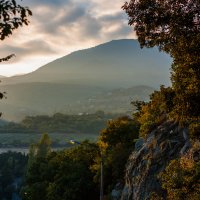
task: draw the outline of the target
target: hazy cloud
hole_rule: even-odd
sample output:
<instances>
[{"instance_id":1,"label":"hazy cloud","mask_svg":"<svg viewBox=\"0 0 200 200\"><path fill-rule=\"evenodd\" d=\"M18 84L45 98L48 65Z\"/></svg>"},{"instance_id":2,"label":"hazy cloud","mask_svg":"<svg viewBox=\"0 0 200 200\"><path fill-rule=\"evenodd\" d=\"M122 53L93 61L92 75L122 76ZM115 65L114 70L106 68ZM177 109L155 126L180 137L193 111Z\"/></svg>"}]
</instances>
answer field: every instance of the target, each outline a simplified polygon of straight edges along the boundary
<instances>
[{"instance_id":1,"label":"hazy cloud","mask_svg":"<svg viewBox=\"0 0 200 200\"><path fill-rule=\"evenodd\" d=\"M8 45L4 45L6 46L0 48L0 51L4 51L4 56L8 55L12 53L14 53L16 56L16 58L10 61L14 62L19 61L23 59L28 56L29 57L35 55L51 55L56 53L45 41L39 40L31 40L27 42L22 44L21 46Z\"/></svg>"},{"instance_id":2,"label":"hazy cloud","mask_svg":"<svg viewBox=\"0 0 200 200\"><path fill-rule=\"evenodd\" d=\"M52 58L52 54L58 57L63 56L72 51L85 48L91 47L101 43L108 42L106 41L122 38L134 38L133 30L128 25L127 15L122 11L121 7L125 0L109 0L111 1L103 0L29 0L22 0L23 5L27 5L32 10L33 14L30 20L31 22L29 26L19 30L9 39L2 43L1 50L5 55L8 52L13 52L17 54L18 59L15 59L16 64L20 65L20 62L26 57L35 58L32 56L36 55ZM0 66L0 75L1 73L1 64Z\"/></svg>"}]
</instances>

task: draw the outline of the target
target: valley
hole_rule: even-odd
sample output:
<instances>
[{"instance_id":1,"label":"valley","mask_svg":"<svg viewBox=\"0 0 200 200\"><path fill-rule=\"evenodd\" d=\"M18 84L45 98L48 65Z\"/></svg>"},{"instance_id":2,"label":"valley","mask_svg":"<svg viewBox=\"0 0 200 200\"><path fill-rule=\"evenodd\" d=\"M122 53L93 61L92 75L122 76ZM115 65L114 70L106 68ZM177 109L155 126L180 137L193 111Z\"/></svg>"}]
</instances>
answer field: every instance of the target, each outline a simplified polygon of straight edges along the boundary
<instances>
[{"instance_id":1,"label":"valley","mask_svg":"<svg viewBox=\"0 0 200 200\"><path fill-rule=\"evenodd\" d=\"M130 113L131 109L130 103L134 100L148 101L150 94L162 84L170 85L169 74L169 66L172 59L165 54L160 52L156 49L151 50L147 49L140 49L137 40L115 40L110 42L88 49L78 51L56 60L43 66L37 70L28 74L6 78L2 78L0 89L6 92L6 98L1 101L0 109L3 113L3 119L11 121L21 121L25 116L46 115L51 115L57 112L61 112L65 114L94 113L99 110L109 113Z\"/></svg>"}]
</instances>

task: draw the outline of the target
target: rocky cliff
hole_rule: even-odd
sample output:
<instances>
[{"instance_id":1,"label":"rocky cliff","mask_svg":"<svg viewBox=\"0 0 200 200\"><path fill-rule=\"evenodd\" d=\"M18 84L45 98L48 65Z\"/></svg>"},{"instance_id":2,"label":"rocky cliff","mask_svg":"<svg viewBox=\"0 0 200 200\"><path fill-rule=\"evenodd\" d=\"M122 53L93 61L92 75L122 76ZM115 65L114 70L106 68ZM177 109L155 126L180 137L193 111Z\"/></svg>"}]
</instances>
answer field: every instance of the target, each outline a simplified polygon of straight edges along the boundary
<instances>
[{"instance_id":1,"label":"rocky cliff","mask_svg":"<svg viewBox=\"0 0 200 200\"><path fill-rule=\"evenodd\" d=\"M112 191L113 199L130 200L149 200L152 192L160 193L165 199L165 192L161 189L161 184L158 177L160 173L164 170L170 161L180 156L186 152L190 146L190 142L188 134L188 130L186 128L182 128L176 123L171 121L167 121L160 125L147 136L146 140L139 139L135 146L135 150L130 157L126 167L126 171L125 184L123 190L116 189Z\"/></svg>"}]
</instances>

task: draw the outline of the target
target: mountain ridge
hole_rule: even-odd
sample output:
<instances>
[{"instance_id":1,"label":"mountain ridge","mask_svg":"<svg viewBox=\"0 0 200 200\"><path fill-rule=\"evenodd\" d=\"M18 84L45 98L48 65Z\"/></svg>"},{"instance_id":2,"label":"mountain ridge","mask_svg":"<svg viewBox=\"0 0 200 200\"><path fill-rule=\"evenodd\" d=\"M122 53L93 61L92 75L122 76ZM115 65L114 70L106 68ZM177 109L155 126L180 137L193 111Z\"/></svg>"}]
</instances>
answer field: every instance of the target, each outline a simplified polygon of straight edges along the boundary
<instances>
[{"instance_id":1,"label":"mountain ridge","mask_svg":"<svg viewBox=\"0 0 200 200\"><path fill-rule=\"evenodd\" d=\"M4 79L3 85L26 82L60 82L64 81L69 83L72 82L80 84L92 84L104 86L112 83L112 88L116 84L120 84L126 88L135 85L149 85L157 88L161 84L170 85L169 74L170 74L169 70L171 59L165 54L160 52L156 49L140 49L138 42L135 40L113 40L113 41L84 50L80 50L55 60L41 67L37 70L28 74Z\"/></svg>"},{"instance_id":2,"label":"mountain ridge","mask_svg":"<svg viewBox=\"0 0 200 200\"><path fill-rule=\"evenodd\" d=\"M24 75L4 79L1 85L1 89L7 92L7 99L4 99L0 105L5 107L0 109L5 113L7 109L13 108L13 115L19 116L23 115L42 113L47 114L60 111L76 113L83 112L90 112L102 109L108 109L102 111L109 112L119 112L120 109L127 113L127 103L129 98L131 101L138 96L141 98L136 100L147 100L149 95L154 89L147 89L147 92L142 91L146 89L141 88L141 91L135 90L136 94L133 94L130 90L130 95L124 98L122 93L118 95L112 95L108 98L107 94L119 88L124 89L127 93L127 88L130 88L143 85L146 87L157 89L161 84L170 85L169 73L169 68L171 60L170 57L163 53L161 53L156 49L141 49L136 40L116 40L84 50L77 51L68 55L51 62L43 66L34 72ZM95 101L94 105L87 101L94 98L95 96ZM115 107L109 106L114 104ZM106 101L107 98L111 101Z\"/></svg>"}]
</instances>

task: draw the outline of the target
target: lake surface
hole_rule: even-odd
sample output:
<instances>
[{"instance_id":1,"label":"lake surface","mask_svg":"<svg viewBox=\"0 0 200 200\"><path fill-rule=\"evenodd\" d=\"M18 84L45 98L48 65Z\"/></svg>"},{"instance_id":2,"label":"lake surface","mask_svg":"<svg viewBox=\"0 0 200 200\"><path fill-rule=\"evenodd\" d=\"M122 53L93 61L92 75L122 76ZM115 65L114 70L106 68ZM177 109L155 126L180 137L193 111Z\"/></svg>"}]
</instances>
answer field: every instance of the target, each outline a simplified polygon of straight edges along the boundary
<instances>
[{"instance_id":1,"label":"lake surface","mask_svg":"<svg viewBox=\"0 0 200 200\"><path fill-rule=\"evenodd\" d=\"M38 142L42 136L42 134L19 133L1 133L0 136L0 153L4 153L10 151L14 152L18 152L26 154L29 152L29 146L32 144L38 143ZM61 150L65 148L69 148L71 146L70 144L70 140L75 140L80 142L85 140L96 141L97 141L98 135L93 134L71 133L50 133L48 134L54 146L52 147L53 151L56 151Z\"/></svg>"},{"instance_id":2,"label":"lake surface","mask_svg":"<svg viewBox=\"0 0 200 200\"><path fill-rule=\"evenodd\" d=\"M28 154L29 148L0 148L0 154L3 153L11 151L14 152L18 152L26 154Z\"/></svg>"},{"instance_id":3,"label":"lake surface","mask_svg":"<svg viewBox=\"0 0 200 200\"><path fill-rule=\"evenodd\" d=\"M29 151L29 148L20 148L10 147L8 148L0 148L0 154L3 153L10 152L8 151L15 152L19 152L23 154L27 155ZM53 151L57 151L62 150L68 147L59 147L57 148L52 148Z\"/></svg>"}]
</instances>

